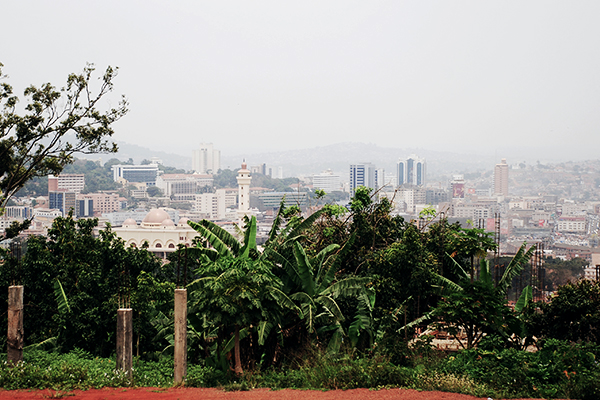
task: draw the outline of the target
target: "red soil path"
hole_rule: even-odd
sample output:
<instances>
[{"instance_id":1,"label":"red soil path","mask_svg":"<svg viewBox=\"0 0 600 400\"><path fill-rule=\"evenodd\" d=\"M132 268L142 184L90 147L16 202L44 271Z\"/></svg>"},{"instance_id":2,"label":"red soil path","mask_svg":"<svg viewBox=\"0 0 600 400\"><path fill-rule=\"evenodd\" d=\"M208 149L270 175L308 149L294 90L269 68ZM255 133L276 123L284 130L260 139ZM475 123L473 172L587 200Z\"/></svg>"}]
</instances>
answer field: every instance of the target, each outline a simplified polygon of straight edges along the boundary
<instances>
[{"instance_id":1,"label":"red soil path","mask_svg":"<svg viewBox=\"0 0 600 400\"><path fill-rule=\"evenodd\" d=\"M135 399L156 400L176 399L182 400L333 400L472 400L481 398L460 394L440 392L420 392L415 390L395 389L369 390L365 389L321 391L307 390L293 390L289 389L272 391L268 389L258 389L240 392L227 392L217 389L183 388L170 388L166 389L158 388L106 388L83 391L77 390L68 392L47 390L30 390L8 391L0 390L0 400L39 400L56 398L94 400L117 400L122 399L131 400Z\"/></svg>"}]
</instances>

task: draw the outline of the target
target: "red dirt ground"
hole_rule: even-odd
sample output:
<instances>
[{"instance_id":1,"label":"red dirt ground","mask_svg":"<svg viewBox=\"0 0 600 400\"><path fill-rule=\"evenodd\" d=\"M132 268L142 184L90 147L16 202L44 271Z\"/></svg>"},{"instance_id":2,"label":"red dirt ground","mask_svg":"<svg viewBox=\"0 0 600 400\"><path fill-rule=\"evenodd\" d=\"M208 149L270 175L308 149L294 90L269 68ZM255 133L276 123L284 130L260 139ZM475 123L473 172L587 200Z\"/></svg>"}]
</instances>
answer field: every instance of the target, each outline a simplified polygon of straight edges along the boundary
<instances>
[{"instance_id":1,"label":"red dirt ground","mask_svg":"<svg viewBox=\"0 0 600 400\"><path fill-rule=\"evenodd\" d=\"M235 392L227 392L217 389L183 388L170 388L166 389L158 388L106 388L83 391L77 390L68 392L47 390L28 390L8 391L0 390L0 400L36 400L57 398L70 399L99 400L139 399L150 400L164 400L168 399L189 400L323 400L441 400L472 400L481 398L460 394L440 392L420 392L415 390L399 389L393 389L371 390L365 389L321 391L307 390L293 390L289 389L272 391L268 389L257 389L249 391Z\"/></svg>"}]
</instances>

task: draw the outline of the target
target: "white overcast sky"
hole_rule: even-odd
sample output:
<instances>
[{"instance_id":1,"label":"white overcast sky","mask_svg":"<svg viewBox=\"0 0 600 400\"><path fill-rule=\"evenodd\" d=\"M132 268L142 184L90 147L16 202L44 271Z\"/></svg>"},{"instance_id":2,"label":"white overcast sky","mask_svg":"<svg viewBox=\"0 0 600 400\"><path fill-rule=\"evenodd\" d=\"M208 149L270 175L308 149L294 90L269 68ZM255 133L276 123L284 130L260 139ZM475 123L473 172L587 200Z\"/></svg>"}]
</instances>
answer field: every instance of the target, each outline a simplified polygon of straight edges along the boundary
<instances>
[{"instance_id":1,"label":"white overcast sky","mask_svg":"<svg viewBox=\"0 0 600 400\"><path fill-rule=\"evenodd\" d=\"M112 101L116 102L120 94L128 96L131 111L117 126L116 140L187 155L201 142L211 142L225 152L304 148L350 141L405 148L412 147L498 153L510 148L532 148L534 152L563 152L573 158L597 158L600 138L600 1L353 1L113 1L22 0L3 2L0 29L0 58L10 82L20 93L26 85L47 82L62 86L68 73L81 71L86 62L94 62L100 71L110 64L120 68Z\"/></svg>"}]
</instances>

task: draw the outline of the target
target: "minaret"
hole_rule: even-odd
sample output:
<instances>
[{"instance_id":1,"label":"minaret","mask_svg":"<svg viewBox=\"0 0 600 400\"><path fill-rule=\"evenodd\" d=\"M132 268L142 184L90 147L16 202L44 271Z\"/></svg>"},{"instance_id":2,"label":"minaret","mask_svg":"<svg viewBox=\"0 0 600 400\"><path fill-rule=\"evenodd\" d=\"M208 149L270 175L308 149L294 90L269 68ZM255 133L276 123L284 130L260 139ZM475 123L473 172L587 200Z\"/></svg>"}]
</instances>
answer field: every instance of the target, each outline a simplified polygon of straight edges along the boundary
<instances>
[{"instance_id":1,"label":"minaret","mask_svg":"<svg viewBox=\"0 0 600 400\"><path fill-rule=\"evenodd\" d=\"M242 164L240 169L236 178L238 183L238 221L241 225L244 215L250 215L249 196L249 189L251 181L250 171L247 169L247 165L245 161Z\"/></svg>"}]
</instances>

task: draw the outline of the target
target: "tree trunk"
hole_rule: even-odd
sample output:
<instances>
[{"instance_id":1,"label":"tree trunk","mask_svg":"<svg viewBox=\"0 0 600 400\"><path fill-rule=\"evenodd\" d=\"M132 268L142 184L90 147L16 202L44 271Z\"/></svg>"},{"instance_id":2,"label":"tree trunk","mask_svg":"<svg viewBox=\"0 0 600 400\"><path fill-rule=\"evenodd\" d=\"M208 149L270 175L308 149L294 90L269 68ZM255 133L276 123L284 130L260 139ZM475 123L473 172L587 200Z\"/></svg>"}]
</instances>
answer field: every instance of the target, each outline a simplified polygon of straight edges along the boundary
<instances>
[{"instance_id":1,"label":"tree trunk","mask_svg":"<svg viewBox=\"0 0 600 400\"><path fill-rule=\"evenodd\" d=\"M239 337L239 327L236 323L235 328L235 345L234 349L235 367L235 372L238 376L242 374L243 372L241 364L240 350Z\"/></svg>"}]
</instances>

